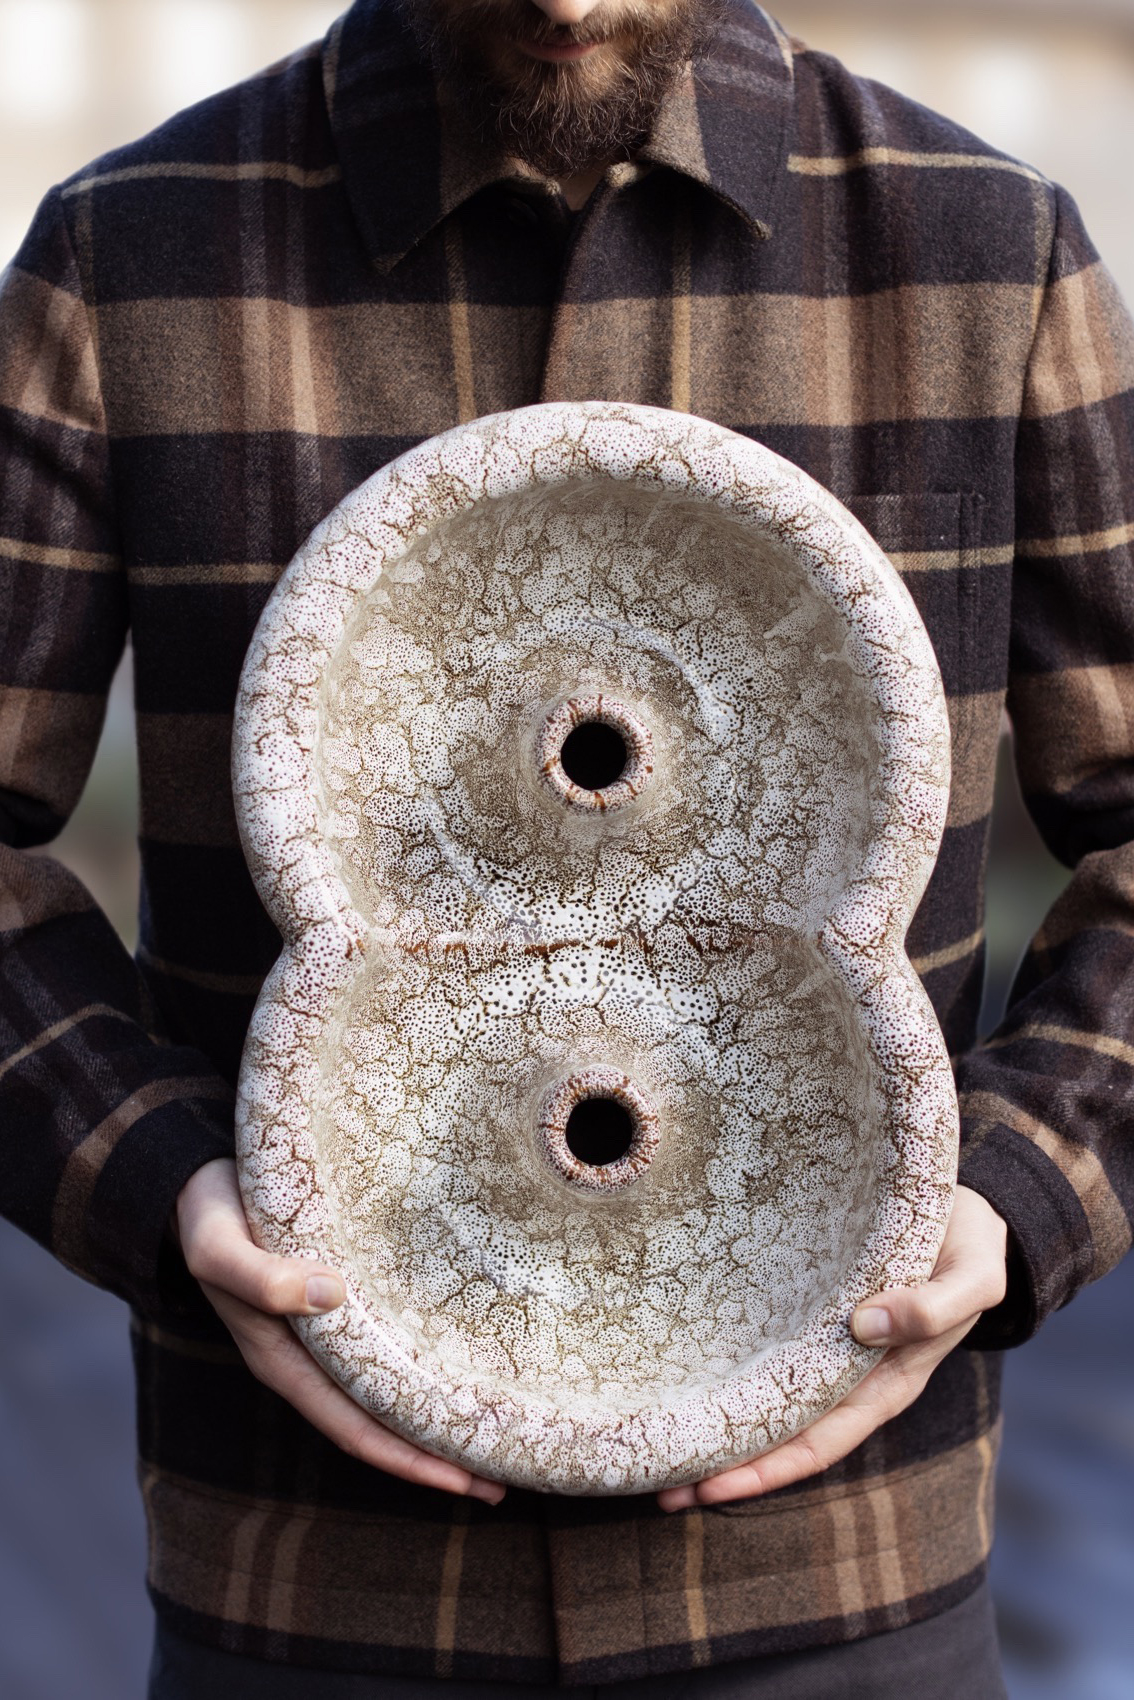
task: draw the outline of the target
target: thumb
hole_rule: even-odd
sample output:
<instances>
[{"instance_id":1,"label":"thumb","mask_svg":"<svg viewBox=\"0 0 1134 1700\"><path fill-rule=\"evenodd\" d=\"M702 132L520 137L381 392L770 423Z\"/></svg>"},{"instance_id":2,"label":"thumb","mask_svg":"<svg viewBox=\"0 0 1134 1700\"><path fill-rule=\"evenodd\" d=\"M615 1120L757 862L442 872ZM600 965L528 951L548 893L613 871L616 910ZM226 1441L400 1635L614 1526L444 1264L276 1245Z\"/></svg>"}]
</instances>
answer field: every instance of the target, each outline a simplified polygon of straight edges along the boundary
<instances>
[{"instance_id":1,"label":"thumb","mask_svg":"<svg viewBox=\"0 0 1134 1700\"><path fill-rule=\"evenodd\" d=\"M326 1313L345 1302L346 1286L338 1272L320 1263L264 1252L253 1243L240 1195L233 1161L221 1158L202 1167L186 1184L177 1202L177 1221L182 1249L188 1268L197 1280L232 1296L255 1309L273 1315L309 1315Z\"/></svg>"},{"instance_id":2,"label":"thumb","mask_svg":"<svg viewBox=\"0 0 1134 1700\"><path fill-rule=\"evenodd\" d=\"M873 1346L893 1346L935 1339L960 1328L964 1333L983 1311L1002 1301L1006 1286L1007 1225L982 1196L960 1186L932 1276L922 1287L889 1289L870 1298L857 1308L851 1320L852 1332L861 1343Z\"/></svg>"}]
</instances>

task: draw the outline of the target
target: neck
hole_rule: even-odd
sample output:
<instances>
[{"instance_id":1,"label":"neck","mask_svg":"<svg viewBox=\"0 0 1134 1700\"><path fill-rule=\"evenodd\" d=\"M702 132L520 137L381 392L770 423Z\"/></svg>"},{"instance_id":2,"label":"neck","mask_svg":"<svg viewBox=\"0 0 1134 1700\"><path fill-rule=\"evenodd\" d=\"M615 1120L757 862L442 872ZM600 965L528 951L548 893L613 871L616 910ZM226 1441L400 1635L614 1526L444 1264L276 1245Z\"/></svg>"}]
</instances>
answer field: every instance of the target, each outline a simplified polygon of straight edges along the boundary
<instances>
[{"instance_id":1,"label":"neck","mask_svg":"<svg viewBox=\"0 0 1134 1700\"><path fill-rule=\"evenodd\" d=\"M566 176L560 179L560 188L569 208L573 211L581 209L591 195L607 168L604 162Z\"/></svg>"}]
</instances>

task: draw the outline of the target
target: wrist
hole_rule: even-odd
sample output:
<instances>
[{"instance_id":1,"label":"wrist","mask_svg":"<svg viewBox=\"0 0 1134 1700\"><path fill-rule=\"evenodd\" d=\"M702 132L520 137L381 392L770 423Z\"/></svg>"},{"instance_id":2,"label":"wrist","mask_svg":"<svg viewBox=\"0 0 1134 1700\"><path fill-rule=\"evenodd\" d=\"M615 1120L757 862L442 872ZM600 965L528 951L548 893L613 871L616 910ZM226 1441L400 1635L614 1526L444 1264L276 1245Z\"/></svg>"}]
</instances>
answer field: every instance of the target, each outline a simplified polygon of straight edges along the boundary
<instances>
[{"instance_id":1,"label":"wrist","mask_svg":"<svg viewBox=\"0 0 1134 1700\"><path fill-rule=\"evenodd\" d=\"M218 1188L228 1194L235 1183L235 1164L233 1158L222 1157L209 1160L196 1169L186 1180L176 1198L169 1222L170 1234L180 1250L187 1232L200 1214L201 1207L217 1196Z\"/></svg>"}]
</instances>

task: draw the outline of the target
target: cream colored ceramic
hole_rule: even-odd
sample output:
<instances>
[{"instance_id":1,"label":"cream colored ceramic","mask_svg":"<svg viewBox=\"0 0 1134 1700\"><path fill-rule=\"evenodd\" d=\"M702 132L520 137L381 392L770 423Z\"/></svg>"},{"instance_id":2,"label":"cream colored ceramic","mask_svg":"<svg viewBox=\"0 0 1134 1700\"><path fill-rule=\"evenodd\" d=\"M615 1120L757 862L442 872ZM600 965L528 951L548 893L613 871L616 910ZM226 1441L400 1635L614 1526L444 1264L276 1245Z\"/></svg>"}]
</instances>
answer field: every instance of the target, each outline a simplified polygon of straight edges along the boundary
<instances>
[{"instance_id":1,"label":"cream colored ceramic","mask_svg":"<svg viewBox=\"0 0 1134 1700\"><path fill-rule=\"evenodd\" d=\"M852 1306L880 1286L927 1277L952 1203L956 1104L941 1033L901 946L939 845L948 788L948 724L934 653L899 578L860 526L810 478L760 446L705 421L665 411L593 402L531 408L474 422L414 449L353 492L314 533L274 591L246 660L237 715L235 781L243 841L256 884L286 943L257 1005L242 1069L238 1134L241 1183L256 1236L265 1247L331 1262L347 1275L349 1303L297 1330L329 1373L393 1428L490 1476L566 1493L629 1493L696 1479L769 1447L839 1400L877 1358L848 1334Z\"/></svg>"}]
</instances>

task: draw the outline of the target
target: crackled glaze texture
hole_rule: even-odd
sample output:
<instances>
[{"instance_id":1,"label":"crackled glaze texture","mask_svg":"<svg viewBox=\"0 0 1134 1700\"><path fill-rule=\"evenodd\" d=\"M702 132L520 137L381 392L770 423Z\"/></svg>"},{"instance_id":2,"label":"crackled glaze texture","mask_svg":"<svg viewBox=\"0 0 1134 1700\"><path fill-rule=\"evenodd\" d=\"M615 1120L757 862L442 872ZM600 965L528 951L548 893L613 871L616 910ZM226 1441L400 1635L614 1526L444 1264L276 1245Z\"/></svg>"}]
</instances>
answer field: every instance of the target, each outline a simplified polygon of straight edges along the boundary
<instances>
[{"instance_id":1,"label":"crackled glaze texture","mask_svg":"<svg viewBox=\"0 0 1134 1700\"><path fill-rule=\"evenodd\" d=\"M550 1491L621 1494L697 1479L782 1440L841 1397L877 1358L848 1334L853 1304L881 1286L926 1278L953 1198L957 1107L937 1023L901 946L939 845L948 789L948 725L933 651L897 575L857 522L803 473L759 446L700 419L623 404L535 407L475 422L415 449L359 487L315 532L273 594L248 655L238 709L234 780L247 859L286 945L258 1003L244 1060L238 1120L241 1185L257 1239L274 1250L328 1260L346 1273L350 1299L338 1312L296 1326L324 1367L391 1427L486 1474Z\"/></svg>"}]
</instances>

